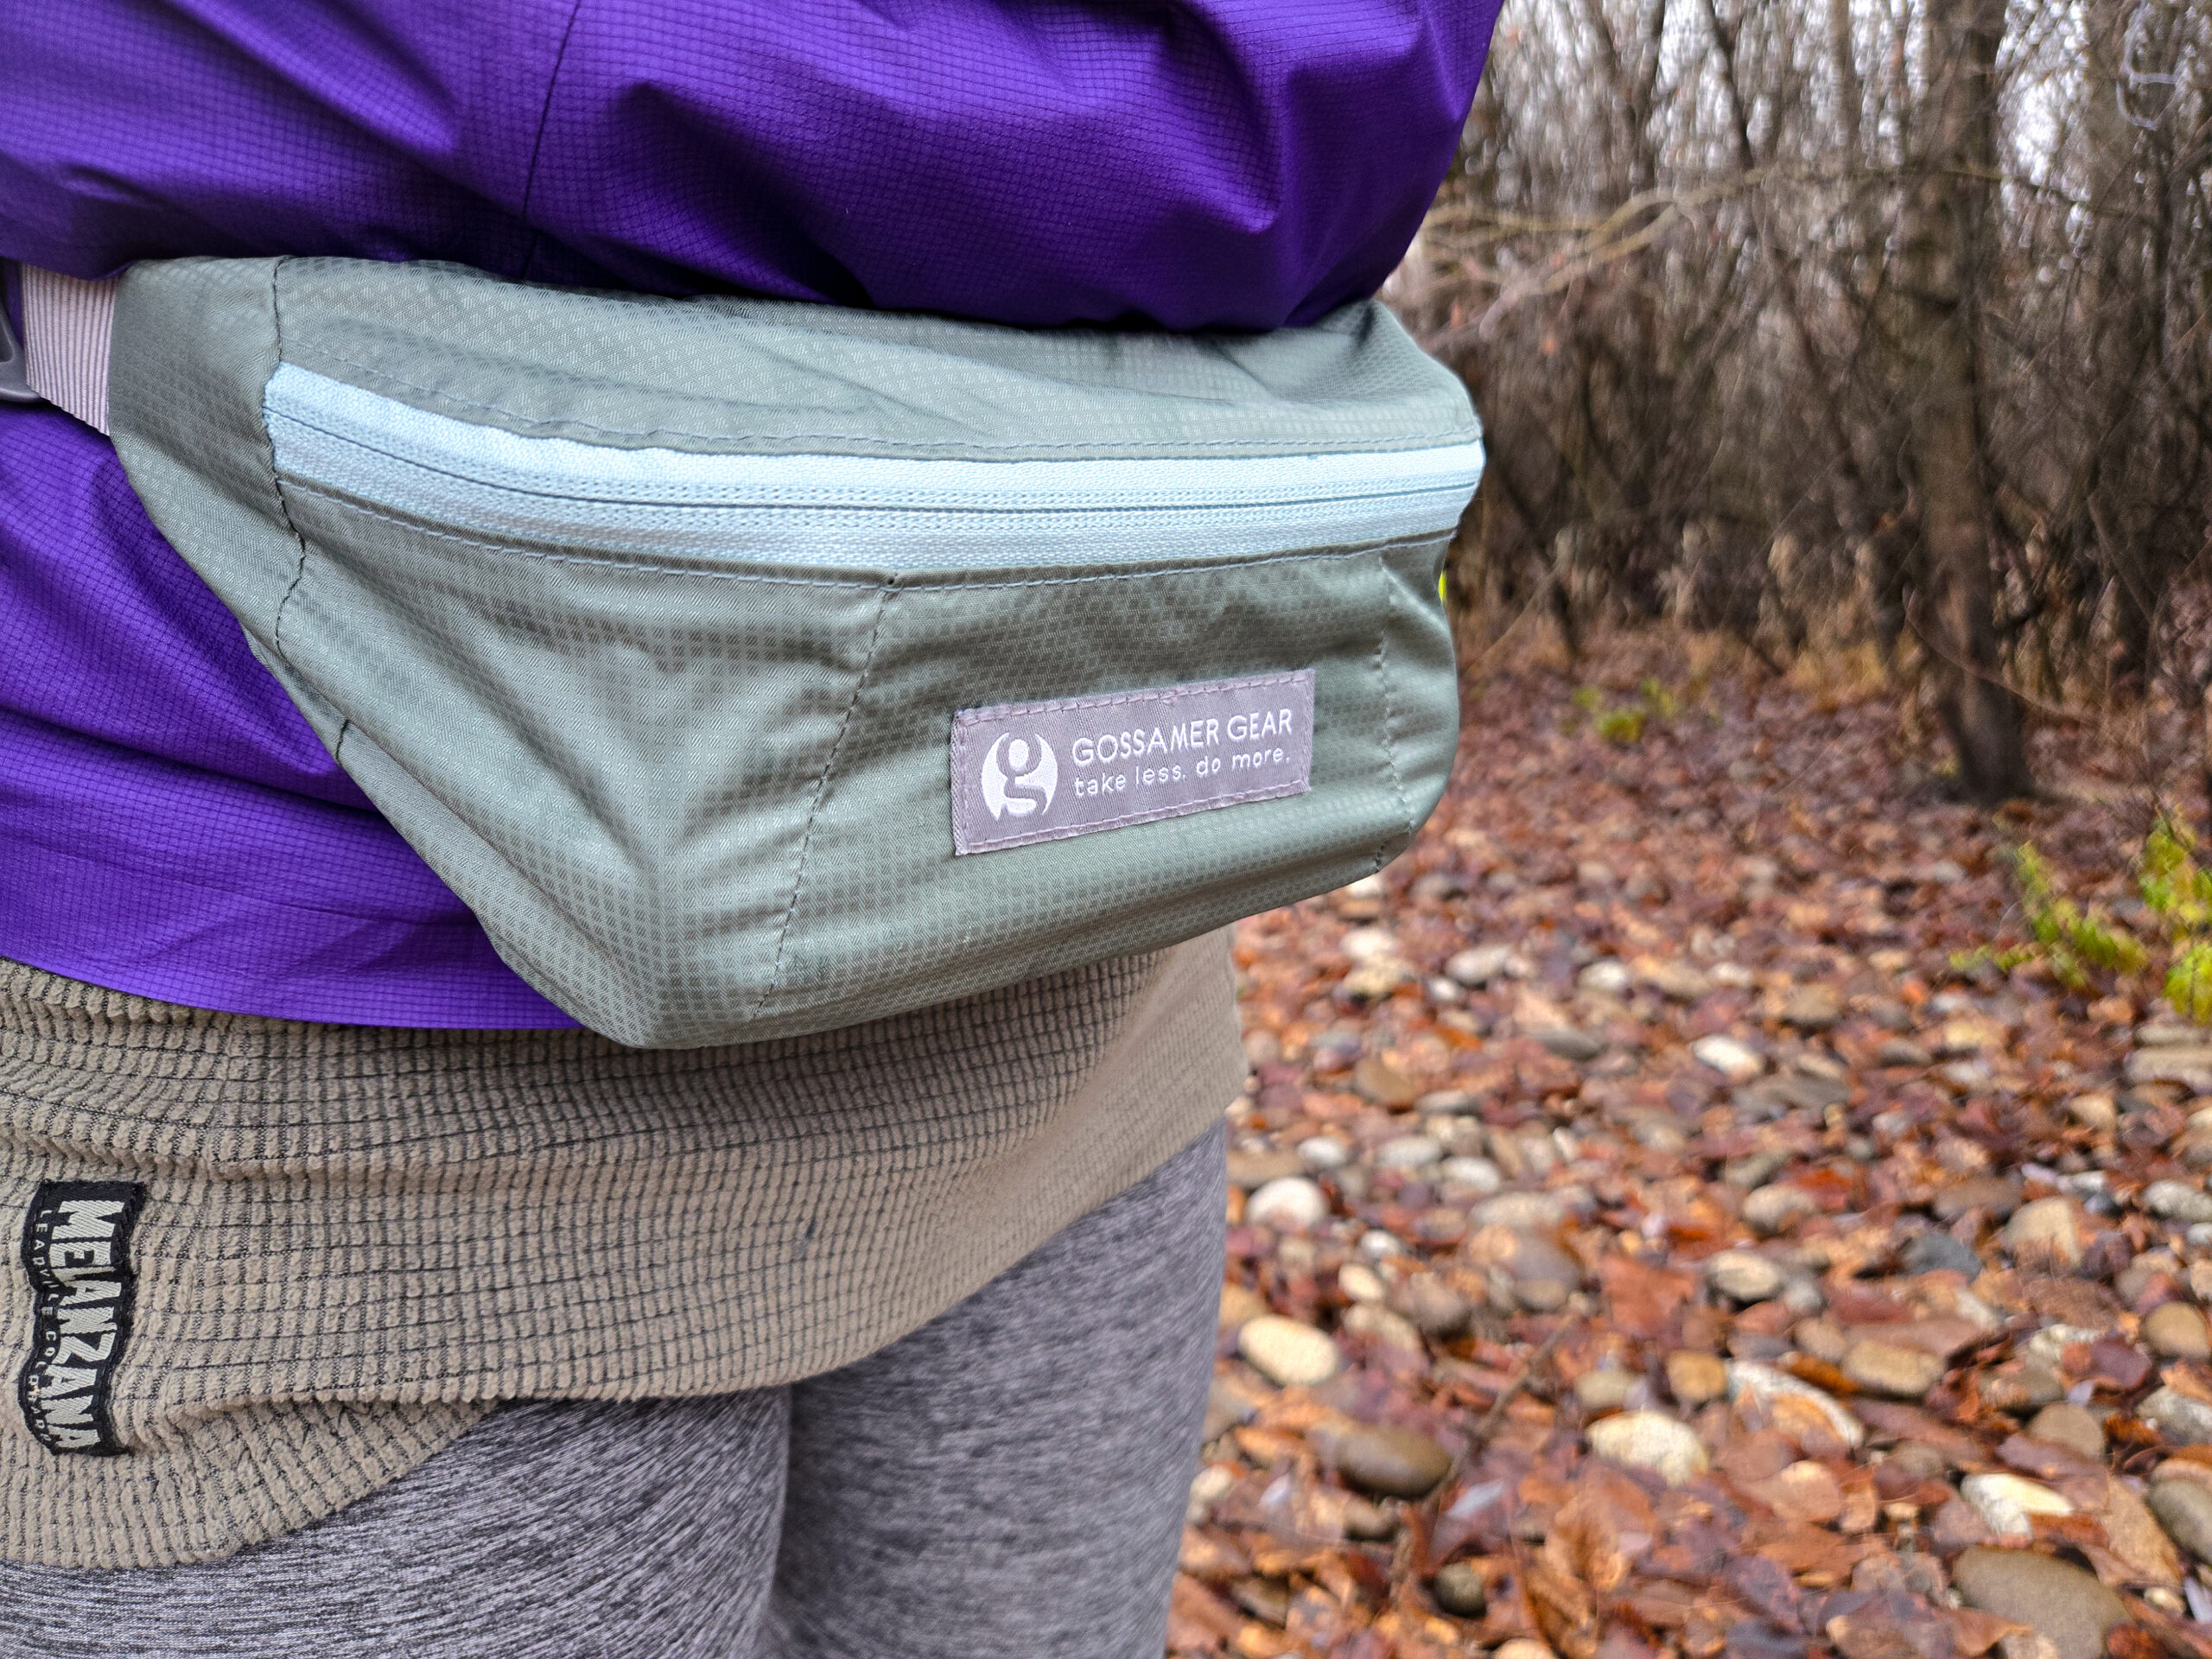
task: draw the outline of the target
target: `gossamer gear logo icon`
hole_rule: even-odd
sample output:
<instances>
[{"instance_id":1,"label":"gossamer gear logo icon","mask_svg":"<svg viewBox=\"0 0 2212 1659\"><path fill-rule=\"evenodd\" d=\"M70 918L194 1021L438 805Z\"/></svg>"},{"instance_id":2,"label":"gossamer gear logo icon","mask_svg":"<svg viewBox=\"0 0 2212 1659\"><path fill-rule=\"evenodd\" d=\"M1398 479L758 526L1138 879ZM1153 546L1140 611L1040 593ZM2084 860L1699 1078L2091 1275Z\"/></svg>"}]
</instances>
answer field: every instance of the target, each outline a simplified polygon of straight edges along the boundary
<instances>
[{"instance_id":1,"label":"gossamer gear logo icon","mask_svg":"<svg viewBox=\"0 0 2212 1659\"><path fill-rule=\"evenodd\" d=\"M953 715L950 759L955 855L989 852L1304 792L1311 788L1316 675L1309 669L1128 692L961 710Z\"/></svg>"},{"instance_id":2,"label":"gossamer gear logo icon","mask_svg":"<svg viewBox=\"0 0 2212 1659\"><path fill-rule=\"evenodd\" d=\"M112 1456L124 1450L115 1438L109 1407L111 1380L129 1337L135 1286L128 1245L145 1189L134 1182L47 1182L37 1187L26 1218L21 1256L33 1290L33 1347L19 1376L18 1395L26 1422L35 1438L54 1452Z\"/></svg>"},{"instance_id":3,"label":"gossamer gear logo icon","mask_svg":"<svg viewBox=\"0 0 2212 1659\"><path fill-rule=\"evenodd\" d=\"M1050 809L1057 789L1058 775L1057 759L1052 747L1044 739L1001 735L984 754L980 781L982 799L995 821L1008 817L1020 818Z\"/></svg>"}]
</instances>

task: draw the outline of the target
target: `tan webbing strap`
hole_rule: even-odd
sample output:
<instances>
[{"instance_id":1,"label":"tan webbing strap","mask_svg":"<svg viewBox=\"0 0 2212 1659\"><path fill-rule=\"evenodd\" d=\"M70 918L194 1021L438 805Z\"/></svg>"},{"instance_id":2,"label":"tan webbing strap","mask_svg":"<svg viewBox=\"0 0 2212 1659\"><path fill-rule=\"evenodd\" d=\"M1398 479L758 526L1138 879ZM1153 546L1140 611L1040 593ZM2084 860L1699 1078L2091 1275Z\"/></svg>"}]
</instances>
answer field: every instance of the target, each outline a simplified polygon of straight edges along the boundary
<instances>
[{"instance_id":1,"label":"tan webbing strap","mask_svg":"<svg viewBox=\"0 0 2212 1659\"><path fill-rule=\"evenodd\" d=\"M26 378L30 387L50 403L104 433L108 430L108 391L111 334L118 281L85 281L26 265L21 267Z\"/></svg>"}]
</instances>

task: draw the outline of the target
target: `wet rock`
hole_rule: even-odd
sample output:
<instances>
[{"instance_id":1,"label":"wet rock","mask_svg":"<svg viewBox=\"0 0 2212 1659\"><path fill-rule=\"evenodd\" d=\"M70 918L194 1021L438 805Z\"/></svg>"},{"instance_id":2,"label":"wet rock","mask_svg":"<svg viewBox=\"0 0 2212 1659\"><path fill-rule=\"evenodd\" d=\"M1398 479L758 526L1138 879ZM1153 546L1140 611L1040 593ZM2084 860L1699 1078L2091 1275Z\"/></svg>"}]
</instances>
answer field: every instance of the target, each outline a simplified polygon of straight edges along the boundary
<instances>
[{"instance_id":1,"label":"wet rock","mask_svg":"<svg viewBox=\"0 0 2212 1659\"><path fill-rule=\"evenodd\" d=\"M1679 1484L1707 1469L1708 1457L1701 1440L1686 1425L1656 1411L1624 1412L1593 1423L1587 1431L1592 1453L1608 1461L1630 1467L1649 1469L1670 1484Z\"/></svg>"},{"instance_id":2,"label":"wet rock","mask_svg":"<svg viewBox=\"0 0 2212 1659\"><path fill-rule=\"evenodd\" d=\"M2155 1480L2147 1496L2148 1506L2173 1542L2201 1561L2212 1563L2212 1488L2192 1478Z\"/></svg>"},{"instance_id":3,"label":"wet rock","mask_svg":"<svg viewBox=\"0 0 2212 1659\"><path fill-rule=\"evenodd\" d=\"M1325 1223L1330 1212L1329 1201L1319 1185L1300 1174L1272 1179L1254 1192L1246 1205L1245 1217L1248 1223L1287 1231L1310 1230Z\"/></svg>"},{"instance_id":4,"label":"wet rock","mask_svg":"<svg viewBox=\"0 0 2212 1659\"><path fill-rule=\"evenodd\" d=\"M1244 1358L1266 1378L1281 1387L1315 1387L1336 1374L1342 1358L1334 1341L1324 1332L1287 1318L1269 1315L1249 1320L1238 1332L1238 1347Z\"/></svg>"},{"instance_id":5,"label":"wet rock","mask_svg":"<svg viewBox=\"0 0 2212 1659\"><path fill-rule=\"evenodd\" d=\"M1953 1585L1967 1605L2030 1626L2050 1643L2057 1659L2097 1659L2104 1652L2106 1632L2127 1621L2127 1611L2117 1595L2085 1570L2052 1557L2024 1551L1978 1548L1963 1553L1953 1567Z\"/></svg>"},{"instance_id":6,"label":"wet rock","mask_svg":"<svg viewBox=\"0 0 2212 1659\"><path fill-rule=\"evenodd\" d=\"M2212 1197L2191 1184L2174 1179L2164 1179L2152 1183L2143 1192L2140 1201L2143 1208L2157 1217L2185 1224L2212 1222Z\"/></svg>"},{"instance_id":7,"label":"wet rock","mask_svg":"<svg viewBox=\"0 0 2212 1659\"><path fill-rule=\"evenodd\" d=\"M2024 1477L2004 1471L1966 1476L1960 1484L1961 1495L1975 1511L1994 1537L2027 1539L2034 1535L2030 1516L2038 1514L2061 1516L2074 1513L2074 1505L2058 1492Z\"/></svg>"},{"instance_id":8,"label":"wet rock","mask_svg":"<svg viewBox=\"0 0 2212 1659\"><path fill-rule=\"evenodd\" d=\"M2203 1314L2184 1303L2170 1301L2160 1305L2144 1319L2141 1327L2141 1338L2155 1354L2169 1359L2203 1360L2212 1357L2212 1332L2209 1332Z\"/></svg>"},{"instance_id":9,"label":"wet rock","mask_svg":"<svg viewBox=\"0 0 2212 1659\"><path fill-rule=\"evenodd\" d=\"M2177 1445L2212 1444L2212 1407L2164 1385L2155 1390L2136 1408L2135 1415L2158 1428L2166 1440Z\"/></svg>"},{"instance_id":10,"label":"wet rock","mask_svg":"<svg viewBox=\"0 0 2212 1659\"><path fill-rule=\"evenodd\" d=\"M1900 1250L1900 1262L1906 1273L1914 1275L1942 1270L1958 1271L1970 1281L1981 1273L1984 1265L1972 1249L1945 1231L1930 1229L1912 1235Z\"/></svg>"},{"instance_id":11,"label":"wet rock","mask_svg":"<svg viewBox=\"0 0 2212 1659\"><path fill-rule=\"evenodd\" d=\"M1789 1277L1781 1266L1750 1250L1725 1250L1707 1260L1704 1276L1715 1290L1743 1304L1768 1300L1781 1293Z\"/></svg>"},{"instance_id":12,"label":"wet rock","mask_svg":"<svg viewBox=\"0 0 2212 1659\"><path fill-rule=\"evenodd\" d=\"M2080 1224L2073 1203L2064 1197L2051 1197L2026 1204L2016 1211L2003 1230L2003 1240L2016 1259L2026 1264L2069 1269L2080 1265L2083 1245Z\"/></svg>"},{"instance_id":13,"label":"wet rock","mask_svg":"<svg viewBox=\"0 0 2212 1659\"><path fill-rule=\"evenodd\" d=\"M1457 1618L1479 1618L1488 1611L1486 1578L1479 1570L1466 1563L1453 1563L1440 1569L1431 1581L1432 1593L1440 1610Z\"/></svg>"},{"instance_id":14,"label":"wet rock","mask_svg":"<svg viewBox=\"0 0 2212 1659\"><path fill-rule=\"evenodd\" d=\"M2061 1402L2043 1408L2024 1431L2030 1437L2063 1447L2091 1460L2101 1460L2104 1455L2105 1438L2102 1425L2094 1414L2079 1405Z\"/></svg>"},{"instance_id":15,"label":"wet rock","mask_svg":"<svg viewBox=\"0 0 2212 1659\"><path fill-rule=\"evenodd\" d=\"M1845 1375L1866 1391L1894 1399L1920 1400L1941 1380L1946 1362L1936 1355L1869 1338L1852 1342L1840 1365Z\"/></svg>"},{"instance_id":16,"label":"wet rock","mask_svg":"<svg viewBox=\"0 0 2212 1659\"><path fill-rule=\"evenodd\" d=\"M1428 1435L1409 1428L1361 1425L1324 1434L1318 1431L1312 1437L1347 1481L1375 1495L1413 1499L1426 1496L1449 1472L1452 1461L1448 1451Z\"/></svg>"},{"instance_id":17,"label":"wet rock","mask_svg":"<svg viewBox=\"0 0 2212 1659\"><path fill-rule=\"evenodd\" d=\"M1769 1236L1787 1231L1799 1222L1818 1213L1819 1205L1802 1187L1777 1183L1758 1187L1746 1196L1741 1211L1744 1221L1756 1231Z\"/></svg>"},{"instance_id":18,"label":"wet rock","mask_svg":"<svg viewBox=\"0 0 2212 1659\"><path fill-rule=\"evenodd\" d=\"M1712 1354L1692 1351L1677 1351L1666 1357L1665 1368L1670 1393L1681 1406L1692 1408L1724 1396L1727 1389L1727 1373L1724 1363Z\"/></svg>"},{"instance_id":19,"label":"wet rock","mask_svg":"<svg viewBox=\"0 0 2212 1659\"><path fill-rule=\"evenodd\" d=\"M1754 1051L1734 1039L1716 1033L1699 1039L1689 1046L1693 1057L1733 1084L1745 1084L1758 1077L1765 1071L1765 1060Z\"/></svg>"}]
</instances>

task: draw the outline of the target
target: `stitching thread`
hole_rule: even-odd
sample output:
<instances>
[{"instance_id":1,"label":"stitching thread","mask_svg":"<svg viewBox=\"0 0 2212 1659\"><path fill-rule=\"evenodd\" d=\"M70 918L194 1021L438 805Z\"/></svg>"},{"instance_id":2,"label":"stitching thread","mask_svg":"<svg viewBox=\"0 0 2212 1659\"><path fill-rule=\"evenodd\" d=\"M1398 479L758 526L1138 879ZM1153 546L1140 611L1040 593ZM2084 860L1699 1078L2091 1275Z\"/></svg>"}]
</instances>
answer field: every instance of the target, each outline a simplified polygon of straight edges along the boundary
<instances>
[{"instance_id":1,"label":"stitching thread","mask_svg":"<svg viewBox=\"0 0 2212 1659\"><path fill-rule=\"evenodd\" d=\"M1396 757L1394 726L1395 715L1391 694L1386 653L1389 632L1395 607L1395 589L1388 569L1378 567L1377 574L1384 590L1385 613L1382 628L1379 630L1375 657L1376 671L1383 702L1382 738L1386 767L1400 812L1406 823L1408 841L1417 830L1403 787ZM1378 848L1374 869L1377 874L1388 861L1388 842Z\"/></svg>"},{"instance_id":2,"label":"stitching thread","mask_svg":"<svg viewBox=\"0 0 2212 1659\"><path fill-rule=\"evenodd\" d=\"M679 428L625 429L569 418L555 420L528 415L499 404L466 398L442 389L410 380L386 369L349 356L327 345L317 343L306 347L308 352L359 369L389 383L425 394L455 407L480 410L504 416L535 429L569 428L620 437L684 437L725 444L760 442L832 441L858 443L898 444L899 441L859 434L838 432L709 434ZM1220 448L1271 447L1285 455L1329 453L1375 453L1370 450L1332 451L1284 446L1281 439L1224 439L1129 440L1111 445L1072 442L998 443L966 440L955 441L966 448L1014 452L1059 449ZM1431 431L1389 434L1373 441L1379 445L1409 444L1438 447L1439 435ZM1444 435L1447 441L1479 441L1480 428L1453 427ZM563 375L576 384L604 384L587 377Z\"/></svg>"},{"instance_id":3,"label":"stitching thread","mask_svg":"<svg viewBox=\"0 0 2212 1659\"><path fill-rule=\"evenodd\" d=\"M293 518L276 459L273 436L268 432L264 399L261 423L270 486L281 522L300 547L300 557L291 578L276 607L271 624L271 645L278 658L291 664L282 644L282 626L287 608L302 582L309 555L308 545ZM270 306L276 358L280 366L283 360L283 341L278 276L288 258L279 257L271 263L270 273Z\"/></svg>"},{"instance_id":4,"label":"stitching thread","mask_svg":"<svg viewBox=\"0 0 2212 1659\"><path fill-rule=\"evenodd\" d=\"M893 585L885 584L882 590L868 644L850 696L815 789L797 861L792 894L779 931L770 976L753 1013L756 1019L765 1011L780 982L780 971L788 938L803 889L813 834L822 803L852 717L873 665L888 605L896 590Z\"/></svg>"},{"instance_id":5,"label":"stitching thread","mask_svg":"<svg viewBox=\"0 0 2212 1659\"><path fill-rule=\"evenodd\" d=\"M1292 683L1314 677L1316 671L1311 668L1264 675L1196 683L1144 691L1096 695L1087 698L1047 699L1028 703L1000 705L961 711L956 715L956 721L971 725L987 719L1019 717L1038 713L1117 707L1131 702L1171 701L1179 696Z\"/></svg>"}]
</instances>

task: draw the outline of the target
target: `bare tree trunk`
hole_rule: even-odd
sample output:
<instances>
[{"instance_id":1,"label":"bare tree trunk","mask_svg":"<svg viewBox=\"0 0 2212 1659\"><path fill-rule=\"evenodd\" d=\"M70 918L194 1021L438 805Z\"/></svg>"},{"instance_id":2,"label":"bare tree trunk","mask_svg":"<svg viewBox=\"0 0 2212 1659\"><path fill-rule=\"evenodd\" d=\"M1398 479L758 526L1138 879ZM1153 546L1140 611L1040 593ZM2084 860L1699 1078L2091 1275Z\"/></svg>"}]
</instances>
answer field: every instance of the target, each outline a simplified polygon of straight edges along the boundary
<instances>
[{"instance_id":1,"label":"bare tree trunk","mask_svg":"<svg viewBox=\"0 0 2212 1659\"><path fill-rule=\"evenodd\" d=\"M1996 63L2005 11L2005 0L1924 0L1926 86L1918 121L1919 162L1907 205L1905 326L1912 468L1917 486L1924 555L1918 630L1927 650L1938 715L1956 752L1961 791L1976 802L1991 803L2031 791L2020 703L2003 681L1995 622L1993 517L1984 461L1980 301L1995 278Z\"/></svg>"}]
</instances>

